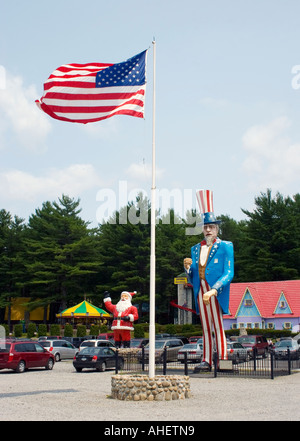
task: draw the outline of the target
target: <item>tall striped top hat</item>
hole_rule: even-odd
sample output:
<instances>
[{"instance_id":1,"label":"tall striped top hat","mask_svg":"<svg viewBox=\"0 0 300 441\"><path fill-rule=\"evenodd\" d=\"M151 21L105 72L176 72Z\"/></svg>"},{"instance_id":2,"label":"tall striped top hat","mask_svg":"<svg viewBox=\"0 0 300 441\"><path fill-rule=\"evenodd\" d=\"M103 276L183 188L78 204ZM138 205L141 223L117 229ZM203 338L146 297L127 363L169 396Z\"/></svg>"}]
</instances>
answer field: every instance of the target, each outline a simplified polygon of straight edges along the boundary
<instances>
[{"instance_id":1,"label":"tall striped top hat","mask_svg":"<svg viewBox=\"0 0 300 441\"><path fill-rule=\"evenodd\" d=\"M196 196L198 204L200 209L200 213L202 218L202 222L198 225L202 226L203 225L215 223L218 224L222 221L216 220L213 208L213 192L210 190L202 190L202 189L196 191Z\"/></svg>"}]
</instances>

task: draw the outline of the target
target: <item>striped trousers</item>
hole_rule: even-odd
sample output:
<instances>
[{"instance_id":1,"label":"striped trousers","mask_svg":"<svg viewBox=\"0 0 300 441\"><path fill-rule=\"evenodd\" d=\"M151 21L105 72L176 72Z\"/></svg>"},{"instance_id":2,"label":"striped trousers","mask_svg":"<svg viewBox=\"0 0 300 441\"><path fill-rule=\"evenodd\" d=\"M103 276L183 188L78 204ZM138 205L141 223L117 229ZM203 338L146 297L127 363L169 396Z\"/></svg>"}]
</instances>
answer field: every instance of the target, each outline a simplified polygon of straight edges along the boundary
<instances>
[{"instance_id":1,"label":"striped trousers","mask_svg":"<svg viewBox=\"0 0 300 441\"><path fill-rule=\"evenodd\" d=\"M216 296L212 296L208 305L205 305L203 301L203 294L211 289L205 280L200 280L200 289L198 295L198 303L200 316L203 332L203 356L202 361L212 365L212 360L214 348L214 344L212 332L214 330L216 348L218 355L218 359L227 360L227 346L223 323L222 311Z\"/></svg>"}]
</instances>

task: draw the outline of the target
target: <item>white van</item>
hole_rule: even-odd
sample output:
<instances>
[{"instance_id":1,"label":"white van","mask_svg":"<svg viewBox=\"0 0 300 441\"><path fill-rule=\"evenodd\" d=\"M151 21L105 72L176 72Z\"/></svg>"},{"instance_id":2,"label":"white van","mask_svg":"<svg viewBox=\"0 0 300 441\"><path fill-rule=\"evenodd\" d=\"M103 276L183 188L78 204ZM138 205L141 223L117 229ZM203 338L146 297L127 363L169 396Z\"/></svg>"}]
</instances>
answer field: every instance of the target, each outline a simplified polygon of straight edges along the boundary
<instances>
[{"instance_id":1,"label":"white van","mask_svg":"<svg viewBox=\"0 0 300 441\"><path fill-rule=\"evenodd\" d=\"M103 340L94 339L90 340L84 340L81 344L79 348L79 351L85 347L109 347L113 349L115 348L115 345L109 340Z\"/></svg>"}]
</instances>

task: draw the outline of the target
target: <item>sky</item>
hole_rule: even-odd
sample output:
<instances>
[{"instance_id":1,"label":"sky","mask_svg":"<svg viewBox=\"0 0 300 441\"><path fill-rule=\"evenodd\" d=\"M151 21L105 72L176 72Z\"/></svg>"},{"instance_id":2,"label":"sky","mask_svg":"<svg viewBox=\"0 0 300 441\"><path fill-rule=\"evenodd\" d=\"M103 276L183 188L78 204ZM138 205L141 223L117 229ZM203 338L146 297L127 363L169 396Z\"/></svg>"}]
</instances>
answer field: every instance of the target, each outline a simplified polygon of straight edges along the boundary
<instances>
[{"instance_id":1,"label":"sky","mask_svg":"<svg viewBox=\"0 0 300 441\"><path fill-rule=\"evenodd\" d=\"M44 2L36 0L2 2L0 21L0 207L26 220L46 201L56 201L64 194L80 200L81 217L93 227L130 201L134 200L141 189L150 200L152 183L153 77L153 37L156 46L155 131L157 207L163 212L172 206L179 216L184 216L186 209L197 207L195 192L200 188L213 190L215 215L225 214L238 221L247 218L241 209L253 211L255 198L270 188L274 197L278 191L286 197L299 193L300 159L300 28L299 24L300 4L299 0L214 0L210 1L190 0L115 1L91 0L86 3L76 0ZM119 63L139 53L148 48L145 119L121 115L87 125L58 121L39 110L34 102L43 95L43 84L52 72L62 64L98 62Z\"/></svg>"}]
</instances>

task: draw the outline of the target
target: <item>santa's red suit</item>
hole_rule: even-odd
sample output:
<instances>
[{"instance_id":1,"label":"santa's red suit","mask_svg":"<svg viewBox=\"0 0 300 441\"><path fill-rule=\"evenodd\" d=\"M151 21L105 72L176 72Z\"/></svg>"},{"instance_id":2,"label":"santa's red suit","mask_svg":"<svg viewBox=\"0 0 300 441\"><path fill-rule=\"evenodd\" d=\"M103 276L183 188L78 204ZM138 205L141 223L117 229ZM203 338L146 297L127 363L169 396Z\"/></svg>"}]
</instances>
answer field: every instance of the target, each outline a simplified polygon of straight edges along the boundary
<instances>
[{"instance_id":1,"label":"santa's red suit","mask_svg":"<svg viewBox=\"0 0 300 441\"><path fill-rule=\"evenodd\" d=\"M116 346L120 347L123 342L124 347L130 347L130 342L131 336L130 332L134 330L133 323L134 321L138 320L138 311L136 307L132 306L131 301L132 297L135 293L124 291L121 294L121 299L123 294L127 294L128 300L121 300L115 305L112 304L111 299L108 292L105 295L104 300L105 307L108 311L112 313L114 317L111 328L114 332L114 339L116 343Z\"/></svg>"}]
</instances>

